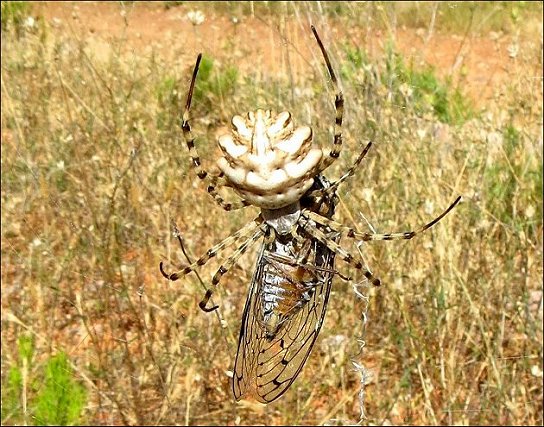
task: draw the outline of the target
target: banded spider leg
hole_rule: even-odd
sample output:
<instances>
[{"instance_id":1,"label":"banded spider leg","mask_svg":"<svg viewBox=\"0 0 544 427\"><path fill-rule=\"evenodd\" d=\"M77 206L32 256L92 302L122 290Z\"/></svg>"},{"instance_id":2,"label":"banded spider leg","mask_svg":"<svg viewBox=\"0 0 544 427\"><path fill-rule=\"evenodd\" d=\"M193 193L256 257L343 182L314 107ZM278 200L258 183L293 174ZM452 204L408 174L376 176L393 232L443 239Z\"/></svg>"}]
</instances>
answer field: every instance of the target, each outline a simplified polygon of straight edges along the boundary
<instances>
[{"instance_id":1,"label":"banded spider leg","mask_svg":"<svg viewBox=\"0 0 544 427\"><path fill-rule=\"evenodd\" d=\"M313 225L311 221L322 226L327 227L332 231L343 234L350 238L360 241L383 240L409 240L433 226L452 210L461 200L460 195L445 211L428 223L419 227L413 231L389 233L380 234L366 232L362 233L328 218L324 217L309 210L303 210L302 213L303 220L299 221L303 230L311 236L326 246L332 251L339 255L344 261L357 269L362 271L365 277L375 286L380 286L380 280L374 277L370 271L364 267L363 263L358 260L345 249L336 242L330 239L319 229Z\"/></svg>"},{"instance_id":2,"label":"banded spider leg","mask_svg":"<svg viewBox=\"0 0 544 427\"><path fill-rule=\"evenodd\" d=\"M246 236L246 238L219 268L212 278L212 286L216 288L222 276L232 267L248 248L252 246L257 240L265 234L265 227L264 227L262 218L259 214L259 216L225 239L211 248L201 257L190 265L184 268L168 274L164 269L162 260L159 265L162 276L171 281L175 281L200 267L205 265L208 261L216 256L221 251L225 248L232 245ZM210 308L206 307L214 291L210 288L206 290L205 295L198 306L204 311L209 312L216 310L219 307L216 305Z\"/></svg>"},{"instance_id":3,"label":"banded spider leg","mask_svg":"<svg viewBox=\"0 0 544 427\"><path fill-rule=\"evenodd\" d=\"M317 190L310 191L306 196L315 200L315 204L320 204L324 197L334 195L339 185L345 181L353 175L356 169L360 164L368 152L372 145L372 142L369 142L365 147L353 164L339 179L335 181L328 187Z\"/></svg>"},{"instance_id":4,"label":"banded spider leg","mask_svg":"<svg viewBox=\"0 0 544 427\"><path fill-rule=\"evenodd\" d=\"M314 26L312 24L311 29L322 53L335 91L335 109L336 113L335 118L334 134L333 147L328 156L324 157L320 165L319 172L321 172L330 166L340 155L342 148L342 126L344 107L344 100L343 93L340 88L330 60L327 52Z\"/></svg>"},{"instance_id":5,"label":"banded spider leg","mask_svg":"<svg viewBox=\"0 0 544 427\"><path fill-rule=\"evenodd\" d=\"M218 205L227 211L237 210L245 207L249 205L248 201L242 200L234 202L226 202L218 191L218 187L226 185L221 180L222 174L215 176L205 170L202 166L199 154L195 146L195 136L193 135L189 121L189 115L194 89L199 68L202 57L201 52L197 58L193 72L190 86L183 115L182 126L183 136L187 145L192 162L197 176L203 181L208 183L207 187L207 191Z\"/></svg>"}]
</instances>

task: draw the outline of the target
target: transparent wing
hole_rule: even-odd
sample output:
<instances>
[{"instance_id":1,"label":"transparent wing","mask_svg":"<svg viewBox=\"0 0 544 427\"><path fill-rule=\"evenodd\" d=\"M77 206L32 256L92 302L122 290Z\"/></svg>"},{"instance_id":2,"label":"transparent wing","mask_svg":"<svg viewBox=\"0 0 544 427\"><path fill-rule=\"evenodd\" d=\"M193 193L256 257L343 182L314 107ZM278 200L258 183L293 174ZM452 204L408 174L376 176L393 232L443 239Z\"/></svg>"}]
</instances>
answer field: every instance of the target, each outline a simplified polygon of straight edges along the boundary
<instances>
[{"instance_id":1,"label":"transparent wing","mask_svg":"<svg viewBox=\"0 0 544 427\"><path fill-rule=\"evenodd\" d=\"M262 403L269 403L280 397L296 379L311 351L321 328L325 315L331 287L334 263L334 254L318 242L313 241L311 247L312 252L307 265L298 266L315 277L309 299L291 316L286 320L272 337L268 334L259 319L263 319L263 309L261 296L263 279L267 265L271 265L264 256L264 252L269 245L264 243L259 255L248 298L244 310L234 371L233 384L234 397L238 400L245 396L252 396ZM295 279L280 268L274 268L278 275L284 274L286 281L291 282Z\"/></svg>"}]
</instances>

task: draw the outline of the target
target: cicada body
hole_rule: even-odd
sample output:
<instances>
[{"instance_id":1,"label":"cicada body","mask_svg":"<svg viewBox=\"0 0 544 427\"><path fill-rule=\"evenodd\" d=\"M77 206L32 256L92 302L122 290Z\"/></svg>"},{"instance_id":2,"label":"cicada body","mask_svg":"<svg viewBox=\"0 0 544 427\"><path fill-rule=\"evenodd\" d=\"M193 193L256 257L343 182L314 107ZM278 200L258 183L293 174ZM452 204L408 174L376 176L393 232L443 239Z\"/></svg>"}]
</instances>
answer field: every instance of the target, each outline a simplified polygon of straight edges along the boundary
<instances>
[{"instance_id":1,"label":"cicada body","mask_svg":"<svg viewBox=\"0 0 544 427\"><path fill-rule=\"evenodd\" d=\"M233 379L233 392L237 400L249 394L262 403L268 403L280 397L292 384L302 369L315 343L324 320L334 274L335 253L322 243L308 236L302 231L297 236L295 223L295 233L277 234L263 243L260 250L243 314ZM334 213L337 197L333 194L318 203L313 197L303 197L300 202L301 208L324 214L330 218ZM329 182L322 176L317 176L309 194L314 190L328 188ZM323 231L331 240L338 241L339 233L324 229Z\"/></svg>"}]
</instances>

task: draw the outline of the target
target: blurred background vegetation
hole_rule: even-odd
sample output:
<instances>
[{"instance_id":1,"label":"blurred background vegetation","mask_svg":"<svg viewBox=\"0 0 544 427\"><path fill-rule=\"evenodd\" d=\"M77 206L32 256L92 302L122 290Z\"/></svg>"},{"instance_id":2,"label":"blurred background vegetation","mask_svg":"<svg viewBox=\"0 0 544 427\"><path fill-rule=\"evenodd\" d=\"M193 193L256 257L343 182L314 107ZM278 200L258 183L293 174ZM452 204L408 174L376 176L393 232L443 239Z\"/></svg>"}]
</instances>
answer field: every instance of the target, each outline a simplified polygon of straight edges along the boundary
<instances>
[{"instance_id":1,"label":"blurred background vegetation","mask_svg":"<svg viewBox=\"0 0 544 427\"><path fill-rule=\"evenodd\" d=\"M350 361L352 357L372 374L364 381L366 424L543 424L542 415L542 167L542 2L274 2L50 3L2 2L2 172L2 424L345 424L359 422L361 382ZM316 25L337 69L346 100L344 150L327 175L338 178L370 139L375 145L349 184L342 186L337 220L364 231L368 220L378 232L403 231L426 222L462 194L464 202L433 229L409 242L374 242L358 249L384 286L368 291L368 308L347 283L335 280L325 324L311 356L297 381L281 399L267 406L248 401L234 403L229 383L243 306L255 261L255 250L248 252L223 280L215 299L221 305L217 315L202 313L197 305L219 261L175 283L165 281L158 271L159 260L172 267L188 262L171 231L173 221L178 227L191 260L256 216L254 207L228 214L215 205L192 171L178 123L197 52L205 53L193 102L193 124L204 165L210 169L219 154L213 140L233 116L259 107L291 111L297 123L312 125L317 143L329 147L334 123L333 93L309 24ZM346 275L356 274L339 260L336 267ZM357 339L364 332L365 349L359 355ZM357 249L347 238L342 244L355 253Z\"/></svg>"}]
</instances>

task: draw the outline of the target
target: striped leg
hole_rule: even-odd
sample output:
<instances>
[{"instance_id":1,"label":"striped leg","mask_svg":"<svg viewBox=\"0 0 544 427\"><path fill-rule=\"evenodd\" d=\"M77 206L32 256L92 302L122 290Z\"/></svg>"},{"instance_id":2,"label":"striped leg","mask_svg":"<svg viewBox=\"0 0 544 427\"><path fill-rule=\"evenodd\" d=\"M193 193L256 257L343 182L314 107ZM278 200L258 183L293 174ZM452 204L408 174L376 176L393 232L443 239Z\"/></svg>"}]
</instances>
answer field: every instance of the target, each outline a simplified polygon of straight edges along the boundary
<instances>
[{"instance_id":1,"label":"striped leg","mask_svg":"<svg viewBox=\"0 0 544 427\"><path fill-rule=\"evenodd\" d=\"M252 236L247 239L239 246L235 252L230 255L224 265L221 265L213 277L212 284L214 288L218 285L223 275L227 273L244 253L250 247L261 237L263 236L264 232L262 228L258 228ZM209 312L216 310L219 306L215 305L210 308L206 307L213 294L213 289L207 289L204 297L198 306L204 311Z\"/></svg>"},{"instance_id":2,"label":"striped leg","mask_svg":"<svg viewBox=\"0 0 544 427\"><path fill-rule=\"evenodd\" d=\"M339 255L343 260L357 269L362 271L363 275L375 286L380 286L380 280L372 275L372 273L365 267L361 261L357 260L348 252L337 243L328 237L320 230L308 221L302 220L301 225L306 232L321 243L327 246L327 248Z\"/></svg>"},{"instance_id":3,"label":"striped leg","mask_svg":"<svg viewBox=\"0 0 544 427\"><path fill-rule=\"evenodd\" d=\"M344 101L343 94L338 85L337 79L332 67L329 57L321 40L314 26L312 24L311 28L314 35L324 58L335 92L335 109L336 111L334 133L334 141L332 150L329 153L321 162L319 172L321 172L331 165L339 156L342 148L342 125L344 105Z\"/></svg>"},{"instance_id":4,"label":"striped leg","mask_svg":"<svg viewBox=\"0 0 544 427\"><path fill-rule=\"evenodd\" d=\"M438 222L454 208L459 202L462 196L459 196L443 213L428 223L420 227L414 231L379 234L365 232L365 233L358 232L351 228L307 210L303 210L303 216L310 219L323 226L327 226L334 231L345 233L349 237L360 241L381 240L395 240L410 239L428 229Z\"/></svg>"},{"instance_id":5,"label":"striped leg","mask_svg":"<svg viewBox=\"0 0 544 427\"><path fill-rule=\"evenodd\" d=\"M220 206L227 211L229 211L242 208L249 205L245 200L233 203L227 202L224 200L217 190L218 178L210 174L202 167L200 159L194 143L195 137L193 136L189 122L189 113L194 89L200 63L202 58L202 54L199 54L194 68L190 87L187 98L185 109L183 116L182 126L183 136L187 145L191 159L197 175L202 181L208 181L207 191L217 203Z\"/></svg>"},{"instance_id":6,"label":"striped leg","mask_svg":"<svg viewBox=\"0 0 544 427\"><path fill-rule=\"evenodd\" d=\"M239 239L246 236L255 231L263 222L262 218L259 216L254 220L245 225L245 226L210 249L194 263L178 271L169 274L164 271L162 261L159 266L162 275L169 280L173 281L177 280L181 277L188 274L197 268L206 264L210 259L214 257L223 249L235 243Z\"/></svg>"},{"instance_id":7,"label":"striped leg","mask_svg":"<svg viewBox=\"0 0 544 427\"><path fill-rule=\"evenodd\" d=\"M308 196L316 199L316 204L320 203L322 198L326 196L334 193L340 184L346 180L354 174L355 170L360 164L363 159L366 155L371 147L372 143L373 142L369 142L365 147L353 164L343 176L334 182L327 188L310 192Z\"/></svg>"}]
</instances>

